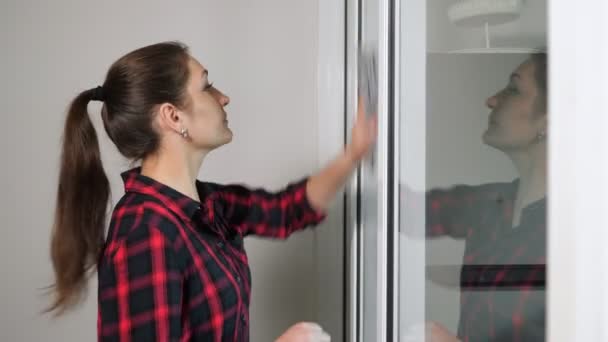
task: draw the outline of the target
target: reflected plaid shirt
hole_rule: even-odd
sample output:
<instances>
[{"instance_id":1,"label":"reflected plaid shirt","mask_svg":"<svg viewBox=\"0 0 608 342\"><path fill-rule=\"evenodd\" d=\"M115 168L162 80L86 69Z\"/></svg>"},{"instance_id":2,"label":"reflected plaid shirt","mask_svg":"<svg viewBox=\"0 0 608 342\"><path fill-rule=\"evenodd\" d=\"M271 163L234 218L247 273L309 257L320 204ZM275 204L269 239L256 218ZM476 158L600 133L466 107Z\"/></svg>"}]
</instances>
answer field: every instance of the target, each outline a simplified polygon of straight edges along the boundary
<instances>
[{"instance_id":1,"label":"reflected plaid shirt","mask_svg":"<svg viewBox=\"0 0 608 342\"><path fill-rule=\"evenodd\" d=\"M509 183L500 183L477 186L458 186L451 189L431 191L427 197L427 233L431 236L449 235L455 238L467 239L461 274L461 300L458 336L463 342L492 341L545 341L545 276L546 254L546 198L528 205L522 212L520 224L512 228L514 201L519 181Z\"/></svg>"},{"instance_id":2,"label":"reflected plaid shirt","mask_svg":"<svg viewBox=\"0 0 608 342\"><path fill-rule=\"evenodd\" d=\"M197 202L141 174L139 168L122 173L126 192L114 209L106 243L98 265L98 340L104 341L249 341L249 307L251 288L251 275L242 237L252 234L284 240L296 231L318 223L325 217L312 209L306 195L306 180L291 184L282 191L273 194L262 190L252 190L236 185L223 186L218 184L197 182L197 187L202 203Z\"/></svg>"}]
</instances>

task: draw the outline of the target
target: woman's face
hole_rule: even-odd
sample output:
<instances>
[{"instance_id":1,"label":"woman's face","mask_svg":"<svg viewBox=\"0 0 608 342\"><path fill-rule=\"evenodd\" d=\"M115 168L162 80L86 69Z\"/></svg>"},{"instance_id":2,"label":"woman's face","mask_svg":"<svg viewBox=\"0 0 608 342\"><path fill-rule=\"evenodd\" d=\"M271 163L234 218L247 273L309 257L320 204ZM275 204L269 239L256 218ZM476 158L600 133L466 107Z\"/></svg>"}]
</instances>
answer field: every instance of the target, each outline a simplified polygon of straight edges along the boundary
<instances>
[{"instance_id":1,"label":"woman's face","mask_svg":"<svg viewBox=\"0 0 608 342\"><path fill-rule=\"evenodd\" d=\"M520 65L511 75L508 86L486 100L486 104L491 110L487 129L483 135L483 141L490 146L506 152L511 151L522 151L539 142L539 133L541 138L546 134L547 122L547 115L543 111L546 106L539 105L538 101L545 101L543 96L541 96L535 79L535 64L529 59Z\"/></svg>"},{"instance_id":2,"label":"woman's face","mask_svg":"<svg viewBox=\"0 0 608 342\"><path fill-rule=\"evenodd\" d=\"M190 58L189 65L190 75L186 91L188 95L189 100L184 111L187 115L182 116L184 121L184 125L188 130L188 137L197 149L211 150L228 143L232 140L233 133L228 126L227 114L224 109L229 103L230 99L219 90L211 85L209 78L209 73L195 58Z\"/></svg>"}]
</instances>

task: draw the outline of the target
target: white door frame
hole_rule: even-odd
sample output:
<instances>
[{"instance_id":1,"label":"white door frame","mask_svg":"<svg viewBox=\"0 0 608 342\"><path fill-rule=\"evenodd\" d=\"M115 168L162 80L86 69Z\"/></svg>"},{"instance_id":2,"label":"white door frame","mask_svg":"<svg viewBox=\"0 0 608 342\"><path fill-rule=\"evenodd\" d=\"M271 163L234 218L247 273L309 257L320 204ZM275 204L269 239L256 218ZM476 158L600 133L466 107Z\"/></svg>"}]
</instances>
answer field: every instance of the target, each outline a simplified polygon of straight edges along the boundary
<instances>
[{"instance_id":1,"label":"white door frame","mask_svg":"<svg viewBox=\"0 0 608 342\"><path fill-rule=\"evenodd\" d=\"M608 5L605 1L581 0L575 3L555 0L549 2L549 80L551 94L549 101L549 197L548 217L549 221L548 256L548 341L608 341L608 198L608 54Z\"/></svg>"},{"instance_id":2,"label":"white door frame","mask_svg":"<svg viewBox=\"0 0 608 342\"><path fill-rule=\"evenodd\" d=\"M345 40L346 0L318 0L318 57L317 80L317 122L318 132L317 143L318 167L324 166L343 150L345 139ZM330 209L325 223L315 231L315 245L317 277L317 320L331 335L333 341L344 341L345 307L345 285L350 282L345 282L345 225L344 198L340 195Z\"/></svg>"}]
</instances>

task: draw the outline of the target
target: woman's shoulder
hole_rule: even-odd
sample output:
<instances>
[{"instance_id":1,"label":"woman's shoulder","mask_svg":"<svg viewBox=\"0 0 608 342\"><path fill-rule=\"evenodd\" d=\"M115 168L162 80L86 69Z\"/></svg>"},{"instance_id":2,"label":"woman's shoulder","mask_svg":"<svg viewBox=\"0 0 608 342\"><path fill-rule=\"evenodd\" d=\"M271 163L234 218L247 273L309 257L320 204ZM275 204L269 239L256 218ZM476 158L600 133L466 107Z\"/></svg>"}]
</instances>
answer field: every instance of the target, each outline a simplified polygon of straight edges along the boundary
<instances>
[{"instance_id":1,"label":"woman's shoulder","mask_svg":"<svg viewBox=\"0 0 608 342\"><path fill-rule=\"evenodd\" d=\"M171 241L175 241L179 236L179 231L183 225L183 221L172 211L170 207L155 197L140 193L126 193L117 203L112 213L109 232L114 231L115 237L119 239L134 238L137 236L149 234L151 229L158 230Z\"/></svg>"},{"instance_id":2,"label":"woman's shoulder","mask_svg":"<svg viewBox=\"0 0 608 342\"><path fill-rule=\"evenodd\" d=\"M477 184L458 184L450 186L432 188L428 193L429 199L442 198L447 198L452 201L460 199L466 199L467 202L492 200L491 201L504 199L513 197L517 190L518 180L512 181L492 182Z\"/></svg>"},{"instance_id":3,"label":"woman's shoulder","mask_svg":"<svg viewBox=\"0 0 608 342\"><path fill-rule=\"evenodd\" d=\"M252 188L242 183L232 183L224 184L213 182L196 180L196 187L200 197L205 198L211 195L218 195L223 193L238 192L247 192L252 191Z\"/></svg>"},{"instance_id":4,"label":"woman's shoulder","mask_svg":"<svg viewBox=\"0 0 608 342\"><path fill-rule=\"evenodd\" d=\"M472 190L481 192L490 193L502 193L500 194L515 192L517 189L518 179L511 181L503 181L491 182L475 185L469 186Z\"/></svg>"}]
</instances>

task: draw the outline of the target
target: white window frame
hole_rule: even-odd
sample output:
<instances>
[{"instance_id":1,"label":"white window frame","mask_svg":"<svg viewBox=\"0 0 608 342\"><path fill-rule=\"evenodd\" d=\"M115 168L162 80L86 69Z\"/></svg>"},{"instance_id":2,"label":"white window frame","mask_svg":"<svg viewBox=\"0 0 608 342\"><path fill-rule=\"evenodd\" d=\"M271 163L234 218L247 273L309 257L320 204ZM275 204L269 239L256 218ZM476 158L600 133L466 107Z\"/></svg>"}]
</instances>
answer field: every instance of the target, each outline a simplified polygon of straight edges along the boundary
<instances>
[{"instance_id":1,"label":"white window frame","mask_svg":"<svg viewBox=\"0 0 608 342\"><path fill-rule=\"evenodd\" d=\"M608 101L608 5L605 1L581 0L575 3L564 1L552 0L549 4L549 87L551 93L549 101L549 168L548 205L548 341L608 341L608 198Z\"/></svg>"},{"instance_id":2,"label":"white window frame","mask_svg":"<svg viewBox=\"0 0 608 342\"><path fill-rule=\"evenodd\" d=\"M608 341L608 215L608 127L608 5L605 1L579 0L574 6L572 2L551 0L548 7L550 112L549 144L548 269L548 341ZM341 150L350 130L345 130L352 121L356 99L356 64L346 63L345 56L355 56L357 49L357 27L352 24L357 15L358 0L319 0L318 103L318 165L324 164ZM318 279L319 317L321 322L329 322L330 330L345 331L345 336L333 336L335 340L354 341L360 334L360 313L354 305L362 297L356 286L362 275L356 274L355 253L358 244L354 209L340 200L330 215L329 224L334 226L317 231L316 236L319 275ZM358 186L356 176L347 187L347 203L351 202ZM346 230L336 229L336 225L340 227L346 224ZM343 264L343 252L348 262ZM381 326L386 326L385 322L377 322ZM340 309L335 306L340 301Z\"/></svg>"}]
</instances>

